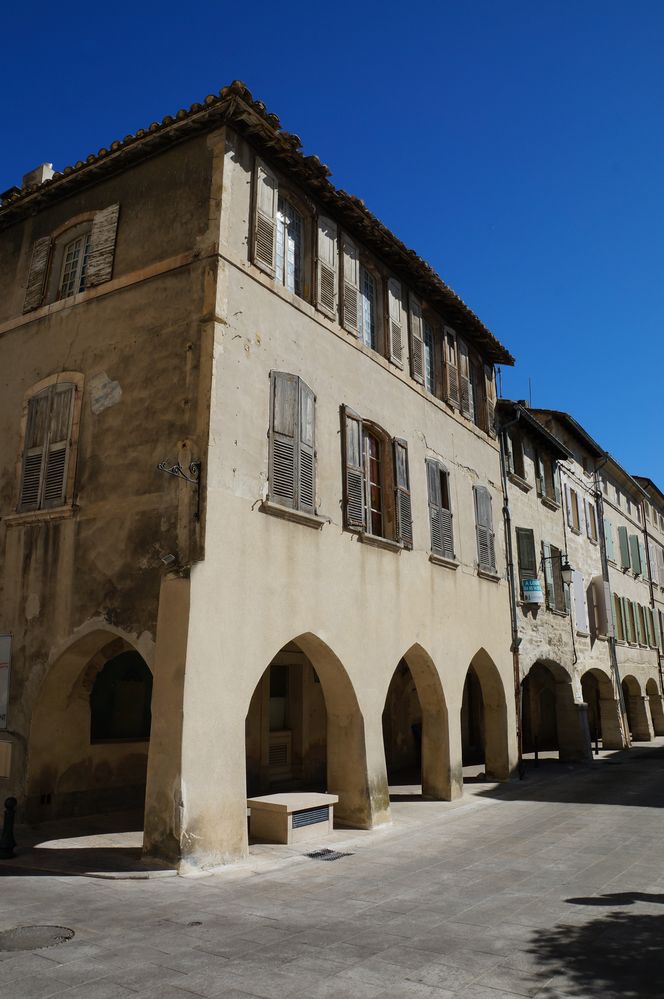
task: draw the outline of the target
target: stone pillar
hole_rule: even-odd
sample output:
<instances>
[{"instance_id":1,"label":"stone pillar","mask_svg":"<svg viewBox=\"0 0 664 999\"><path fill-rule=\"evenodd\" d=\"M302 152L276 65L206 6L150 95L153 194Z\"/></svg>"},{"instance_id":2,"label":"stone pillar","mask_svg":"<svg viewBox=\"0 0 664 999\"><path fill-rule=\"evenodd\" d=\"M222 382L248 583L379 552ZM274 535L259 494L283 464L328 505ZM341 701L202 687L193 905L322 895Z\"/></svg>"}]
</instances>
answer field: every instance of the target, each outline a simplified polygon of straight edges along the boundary
<instances>
[{"instance_id":1,"label":"stone pillar","mask_svg":"<svg viewBox=\"0 0 664 999\"><path fill-rule=\"evenodd\" d=\"M619 750L625 748L625 742L621 724L620 706L614 697L605 697L600 695L599 707L600 707L601 730L602 748L606 750Z\"/></svg>"},{"instance_id":2,"label":"stone pillar","mask_svg":"<svg viewBox=\"0 0 664 999\"><path fill-rule=\"evenodd\" d=\"M649 696L649 703L654 733L657 736L664 735L664 700L660 694L653 694Z\"/></svg>"},{"instance_id":3,"label":"stone pillar","mask_svg":"<svg viewBox=\"0 0 664 999\"><path fill-rule=\"evenodd\" d=\"M389 791L385 762L381 718L373 719L362 715L357 707L349 707L344 711L336 709L333 700L328 709L327 720L327 790L340 797L334 811L335 824L353 828L370 829L390 821Z\"/></svg>"},{"instance_id":4,"label":"stone pillar","mask_svg":"<svg viewBox=\"0 0 664 999\"><path fill-rule=\"evenodd\" d=\"M590 762L592 758L592 749L587 714L587 705L583 703L576 703L573 698L572 685L567 681L556 681L555 688L556 720L560 761L569 762Z\"/></svg>"},{"instance_id":5,"label":"stone pillar","mask_svg":"<svg viewBox=\"0 0 664 999\"><path fill-rule=\"evenodd\" d=\"M647 696L639 694L629 694L626 699L629 719L633 741L652 741L654 735L652 720L650 710L649 699Z\"/></svg>"},{"instance_id":6,"label":"stone pillar","mask_svg":"<svg viewBox=\"0 0 664 999\"><path fill-rule=\"evenodd\" d=\"M460 793L458 781L454 781L450 761L447 714L442 710L428 709L422 706L422 791L423 797L434 800L451 800Z\"/></svg>"},{"instance_id":7,"label":"stone pillar","mask_svg":"<svg viewBox=\"0 0 664 999\"><path fill-rule=\"evenodd\" d=\"M461 708L455 709L453 705L449 710L450 717L458 719L457 724L450 725L449 732L449 797L445 800L455 800L463 795L463 766L462 737L460 721Z\"/></svg>"}]
</instances>

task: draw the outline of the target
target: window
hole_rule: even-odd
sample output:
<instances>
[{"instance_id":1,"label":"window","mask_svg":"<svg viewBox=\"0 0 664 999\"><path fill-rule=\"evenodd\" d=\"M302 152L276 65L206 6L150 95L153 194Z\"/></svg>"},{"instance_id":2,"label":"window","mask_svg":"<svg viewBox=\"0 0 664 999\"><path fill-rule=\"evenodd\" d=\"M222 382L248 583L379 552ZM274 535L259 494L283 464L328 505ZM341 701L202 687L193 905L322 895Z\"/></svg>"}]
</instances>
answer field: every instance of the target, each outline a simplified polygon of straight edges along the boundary
<instances>
[{"instance_id":1,"label":"window","mask_svg":"<svg viewBox=\"0 0 664 999\"><path fill-rule=\"evenodd\" d=\"M526 480L525 463L523 441L522 437L514 430L509 430L504 435L504 440L506 451L506 465L508 474L514 475L524 481Z\"/></svg>"},{"instance_id":2,"label":"window","mask_svg":"<svg viewBox=\"0 0 664 999\"><path fill-rule=\"evenodd\" d=\"M301 297L302 293L302 261L303 239L303 223L302 216L292 203L280 194L278 200L276 234L276 258L275 277L277 281L285 286L288 290Z\"/></svg>"},{"instance_id":3,"label":"window","mask_svg":"<svg viewBox=\"0 0 664 999\"><path fill-rule=\"evenodd\" d=\"M318 247L316 267L317 274L316 289L316 301L318 309L322 311L333 319L337 319L337 296L338 282L337 249L337 225L329 219L319 215L317 222L317 234Z\"/></svg>"},{"instance_id":4,"label":"window","mask_svg":"<svg viewBox=\"0 0 664 999\"><path fill-rule=\"evenodd\" d=\"M573 573L573 587L576 625L577 630L586 634L589 633L589 627L587 598L583 574L579 570L575 569Z\"/></svg>"},{"instance_id":5,"label":"window","mask_svg":"<svg viewBox=\"0 0 664 999\"><path fill-rule=\"evenodd\" d=\"M532 529L516 528L516 535L519 579L522 584L524 580L534 579L538 578L534 534Z\"/></svg>"},{"instance_id":6,"label":"window","mask_svg":"<svg viewBox=\"0 0 664 999\"><path fill-rule=\"evenodd\" d=\"M570 528L577 533L581 532L580 510L578 493L567 484L565 488L567 512L567 521Z\"/></svg>"},{"instance_id":7,"label":"window","mask_svg":"<svg viewBox=\"0 0 664 999\"><path fill-rule=\"evenodd\" d=\"M90 697L91 727L91 741L137 740L150 738L152 675L145 662L137 652L127 651L109 660L97 676Z\"/></svg>"},{"instance_id":8,"label":"window","mask_svg":"<svg viewBox=\"0 0 664 999\"><path fill-rule=\"evenodd\" d=\"M559 468L556 461L547 457L537 454L536 464L537 491L541 498L555 504L560 505L560 481Z\"/></svg>"},{"instance_id":9,"label":"window","mask_svg":"<svg viewBox=\"0 0 664 999\"><path fill-rule=\"evenodd\" d=\"M613 619L615 635L618 641L625 641L626 639L625 624L623 610L622 599L617 595L613 595Z\"/></svg>"},{"instance_id":10,"label":"window","mask_svg":"<svg viewBox=\"0 0 664 999\"><path fill-rule=\"evenodd\" d=\"M444 333L444 346L445 398L454 408L459 408L460 401L459 390L456 334L450 328L446 327Z\"/></svg>"},{"instance_id":11,"label":"window","mask_svg":"<svg viewBox=\"0 0 664 999\"><path fill-rule=\"evenodd\" d=\"M611 521L605 517L604 520L604 531L606 546L607 559L610 561L615 563L615 552L613 530L613 526Z\"/></svg>"},{"instance_id":12,"label":"window","mask_svg":"<svg viewBox=\"0 0 664 999\"><path fill-rule=\"evenodd\" d=\"M69 475L71 458L72 432L76 395L76 385L64 379L60 382L55 381L28 399L23 450L18 510L23 512L64 506L66 501L69 481L74 477Z\"/></svg>"},{"instance_id":13,"label":"window","mask_svg":"<svg viewBox=\"0 0 664 999\"><path fill-rule=\"evenodd\" d=\"M424 386L429 393L435 394L435 371L434 348L434 340L433 331L431 325L425 321L424 324L424 339L423 343L424 349Z\"/></svg>"},{"instance_id":14,"label":"window","mask_svg":"<svg viewBox=\"0 0 664 999\"><path fill-rule=\"evenodd\" d=\"M598 542L598 535L597 518L595 506L590 500L585 500L586 524L586 531L589 539L594 542Z\"/></svg>"},{"instance_id":15,"label":"window","mask_svg":"<svg viewBox=\"0 0 664 999\"><path fill-rule=\"evenodd\" d=\"M474 486L474 499L479 569L496 575L495 538L493 530L491 493L485 486Z\"/></svg>"},{"instance_id":16,"label":"window","mask_svg":"<svg viewBox=\"0 0 664 999\"><path fill-rule=\"evenodd\" d=\"M635 575L641 575L642 573L641 547L638 535L634 534L629 536L629 553L630 555L629 562Z\"/></svg>"},{"instance_id":17,"label":"window","mask_svg":"<svg viewBox=\"0 0 664 999\"><path fill-rule=\"evenodd\" d=\"M314 514L316 478L315 457L315 397L312 391L297 375L281 372L271 372L271 404L269 438L269 499L279 505Z\"/></svg>"},{"instance_id":18,"label":"window","mask_svg":"<svg viewBox=\"0 0 664 999\"><path fill-rule=\"evenodd\" d=\"M387 327L387 340L389 352L389 359L400 367L402 366L402 291L400 283L395 278L390 278L387 283L387 298L388 304Z\"/></svg>"},{"instance_id":19,"label":"window","mask_svg":"<svg viewBox=\"0 0 664 999\"><path fill-rule=\"evenodd\" d=\"M472 403L470 373L470 359L468 347L460 338L457 338L458 374L459 386L460 408L461 414L472 419Z\"/></svg>"},{"instance_id":20,"label":"window","mask_svg":"<svg viewBox=\"0 0 664 999\"><path fill-rule=\"evenodd\" d=\"M407 443L399 438L392 439L380 428L363 420L347 407L342 407L344 454L344 504L346 528L372 536L394 541L406 548L412 548L412 522Z\"/></svg>"},{"instance_id":21,"label":"window","mask_svg":"<svg viewBox=\"0 0 664 999\"><path fill-rule=\"evenodd\" d=\"M442 463L427 458L426 465L432 553L450 560L455 560L453 529L448 471Z\"/></svg>"},{"instance_id":22,"label":"window","mask_svg":"<svg viewBox=\"0 0 664 999\"><path fill-rule=\"evenodd\" d=\"M99 211L86 213L68 221L66 225L49 235L36 240L32 247L23 312L31 311L46 303L68 298L111 279L113 270L119 210L119 205L115 204Z\"/></svg>"},{"instance_id":23,"label":"window","mask_svg":"<svg viewBox=\"0 0 664 999\"><path fill-rule=\"evenodd\" d=\"M620 554L620 565L623 570L630 568L630 553L627 527L621 524L618 528L618 534Z\"/></svg>"},{"instance_id":24,"label":"window","mask_svg":"<svg viewBox=\"0 0 664 999\"><path fill-rule=\"evenodd\" d=\"M567 613L567 599L565 585L562 578L562 559L563 553L560 549L553 545L542 543L542 557L545 580L546 598L547 608L563 613Z\"/></svg>"},{"instance_id":25,"label":"window","mask_svg":"<svg viewBox=\"0 0 664 999\"><path fill-rule=\"evenodd\" d=\"M360 337L366 346L376 350L376 305L377 301L376 288L376 283L372 273L363 266L359 267L360 285L359 333Z\"/></svg>"}]
</instances>

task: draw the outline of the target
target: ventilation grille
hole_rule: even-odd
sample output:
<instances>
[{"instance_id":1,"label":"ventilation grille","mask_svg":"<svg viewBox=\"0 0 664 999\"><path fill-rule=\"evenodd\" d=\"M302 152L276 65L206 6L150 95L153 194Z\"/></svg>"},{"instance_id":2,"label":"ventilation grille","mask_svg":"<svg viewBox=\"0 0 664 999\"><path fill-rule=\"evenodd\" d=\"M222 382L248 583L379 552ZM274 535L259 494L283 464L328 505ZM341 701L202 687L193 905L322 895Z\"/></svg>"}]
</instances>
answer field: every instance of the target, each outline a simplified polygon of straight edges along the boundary
<instances>
[{"instance_id":1,"label":"ventilation grille","mask_svg":"<svg viewBox=\"0 0 664 999\"><path fill-rule=\"evenodd\" d=\"M304 811L293 813L292 820L292 826L294 829L321 823L329 821L329 806L322 806L317 808L308 809Z\"/></svg>"},{"instance_id":2,"label":"ventilation grille","mask_svg":"<svg viewBox=\"0 0 664 999\"><path fill-rule=\"evenodd\" d=\"M290 747L287 741L272 743L269 748L269 765L272 767L283 767L289 765Z\"/></svg>"}]
</instances>

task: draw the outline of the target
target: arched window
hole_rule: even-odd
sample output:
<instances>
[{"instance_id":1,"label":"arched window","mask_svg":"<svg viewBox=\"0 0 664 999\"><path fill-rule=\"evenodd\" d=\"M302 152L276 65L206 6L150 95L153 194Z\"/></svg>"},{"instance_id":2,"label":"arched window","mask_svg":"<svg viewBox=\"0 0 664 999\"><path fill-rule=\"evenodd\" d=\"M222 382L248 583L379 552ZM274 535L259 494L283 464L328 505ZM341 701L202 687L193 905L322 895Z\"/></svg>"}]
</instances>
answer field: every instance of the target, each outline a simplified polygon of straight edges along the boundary
<instances>
[{"instance_id":1,"label":"arched window","mask_svg":"<svg viewBox=\"0 0 664 999\"><path fill-rule=\"evenodd\" d=\"M125 651L108 661L97 676L90 697L91 727L91 741L136 740L149 738L151 723L152 674L142 657L136 651Z\"/></svg>"},{"instance_id":2,"label":"arched window","mask_svg":"<svg viewBox=\"0 0 664 999\"><path fill-rule=\"evenodd\" d=\"M64 244L63 248L62 263L58 287L58 298L67 298L84 290L90 246L90 228Z\"/></svg>"}]
</instances>

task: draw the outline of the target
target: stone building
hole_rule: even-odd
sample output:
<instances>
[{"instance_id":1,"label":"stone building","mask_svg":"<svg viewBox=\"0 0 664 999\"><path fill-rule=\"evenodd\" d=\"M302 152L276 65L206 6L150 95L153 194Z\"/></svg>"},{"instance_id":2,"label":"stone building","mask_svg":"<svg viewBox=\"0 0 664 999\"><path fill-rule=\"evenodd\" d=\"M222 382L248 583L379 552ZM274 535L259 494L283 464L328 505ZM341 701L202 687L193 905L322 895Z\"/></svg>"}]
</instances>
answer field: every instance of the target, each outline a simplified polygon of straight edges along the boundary
<instances>
[{"instance_id":1,"label":"stone building","mask_svg":"<svg viewBox=\"0 0 664 999\"><path fill-rule=\"evenodd\" d=\"M145 804L145 854L203 867L243 856L247 851L246 793L285 788L327 789L339 795L338 822L367 829L390 820L389 780L414 779L426 797L450 799L462 794L464 757L504 780L516 766L516 719L499 448L494 429L495 364L512 364L511 356L467 306L357 200L331 186L326 169L239 83L52 176L46 167L3 195L0 210L0 544L2 548L0 633L12 637L6 730L0 734L0 793L15 793L33 821Z\"/></svg>"},{"instance_id":2,"label":"stone building","mask_svg":"<svg viewBox=\"0 0 664 999\"><path fill-rule=\"evenodd\" d=\"M652 480L635 474L634 478L644 491L646 496L643 501L643 518L644 544L646 555L646 568L650 594L650 606L652 610L654 634L657 645L657 678L650 675L646 681L646 693L648 698L654 733L658 735L664 735L664 713L661 695L664 691L664 495Z\"/></svg>"}]
</instances>

